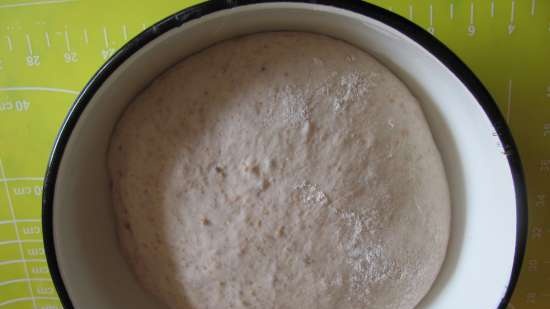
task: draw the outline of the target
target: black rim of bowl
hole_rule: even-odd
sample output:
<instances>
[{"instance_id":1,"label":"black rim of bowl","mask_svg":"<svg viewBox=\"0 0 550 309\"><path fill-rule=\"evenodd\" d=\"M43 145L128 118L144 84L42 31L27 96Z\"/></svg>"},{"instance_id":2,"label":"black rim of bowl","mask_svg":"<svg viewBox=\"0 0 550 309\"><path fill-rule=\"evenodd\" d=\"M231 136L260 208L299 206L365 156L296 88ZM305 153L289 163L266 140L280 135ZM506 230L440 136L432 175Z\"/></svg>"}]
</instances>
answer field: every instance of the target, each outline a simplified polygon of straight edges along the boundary
<instances>
[{"instance_id":1,"label":"black rim of bowl","mask_svg":"<svg viewBox=\"0 0 550 309\"><path fill-rule=\"evenodd\" d=\"M142 47L166 32L187 22L217 11L246 5L262 3L290 2L305 3L330 6L349 10L380 21L401 32L422 46L446 66L465 85L478 101L493 125L506 153L514 183L516 199L516 238L514 262L510 279L507 289L497 309L506 309L518 279L526 245L527 236L527 203L525 181L518 152L509 129L496 104L487 90L469 68L450 50L441 42L419 26L400 16L377 6L358 0L280 1L276 0L258 1L216 0L206 2L187 8L164 19L147 29L127 43L106 62L86 85L71 107L56 139L49 161L44 184L42 207L42 223L44 243L48 266L55 286L64 308L74 308L61 276L56 256L53 231L54 193L58 171L66 145L80 116L96 92L110 75L125 61Z\"/></svg>"}]
</instances>

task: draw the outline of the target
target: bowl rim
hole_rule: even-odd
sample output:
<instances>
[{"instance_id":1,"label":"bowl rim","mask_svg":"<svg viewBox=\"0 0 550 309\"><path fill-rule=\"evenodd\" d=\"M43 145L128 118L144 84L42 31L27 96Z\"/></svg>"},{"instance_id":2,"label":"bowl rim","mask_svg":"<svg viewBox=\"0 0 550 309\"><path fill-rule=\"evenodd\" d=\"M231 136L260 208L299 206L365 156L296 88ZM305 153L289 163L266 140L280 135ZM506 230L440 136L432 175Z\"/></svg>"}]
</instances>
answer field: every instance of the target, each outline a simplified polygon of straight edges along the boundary
<instances>
[{"instance_id":1,"label":"bowl rim","mask_svg":"<svg viewBox=\"0 0 550 309\"><path fill-rule=\"evenodd\" d=\"M85 108L106 80L124 62L141 48L161 35L188 22L218 11L249 5L264 3L300 3L329 6L354 12L381 22L399 31L423 47L454 74L476 99L492 124L505 152L513 180L516 200L516 238L514 258L510 279L504 294L497 309L505 309L509 303L518 280L527 242L528 210L527 206L526 185L518 150L510 131L495 101L481 82L462 60L444 44L424 29L403 17L373 4L357 0L214 0L200 3L181 10L154 24L126 43L94 74L74 101L56 137L49 159L44 180L42 203L42 231L47 263L56 290L64 308L69 309L74 308L61 275L56 255L53 227L54 197L57 176L64 152L73 130Z\"/></svg>"}]
</instances>

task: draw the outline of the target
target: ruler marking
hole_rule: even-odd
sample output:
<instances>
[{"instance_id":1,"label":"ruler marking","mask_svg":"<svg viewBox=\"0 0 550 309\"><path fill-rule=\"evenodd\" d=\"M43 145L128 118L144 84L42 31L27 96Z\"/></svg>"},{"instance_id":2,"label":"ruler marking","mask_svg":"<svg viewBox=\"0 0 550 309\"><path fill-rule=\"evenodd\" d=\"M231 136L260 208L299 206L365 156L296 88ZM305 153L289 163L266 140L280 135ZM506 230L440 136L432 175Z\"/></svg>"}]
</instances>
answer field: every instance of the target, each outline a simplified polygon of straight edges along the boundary
<instances>
[{"instance_id":1,"label":"ruler marking","mask_svg":"<svg viewBox=\"0 0 550 309\"><path fill-rule=\"evenodd\" d=\"M13 44L12 40L10 36L6 36L6 37L8 48L10 52L13 51Z\"/></svg>"},{"instance_id":2,"label":"ruler marking","mask_svg":"<svg viewBox=\"0 0 550 309\"><path fill-rule=\"evenodd\" d=\"M414 19L414 9L412 4L410 4L409 7L409 18L412 22Z\"/></svg>"},{"instance_id":3,"label":"ruler marking","mask_svg":"<svg viewBox=\"0 0 550 309\"><path fill-rule=\"evenodd\" d=\"M34 91L38 91L55 92L72 94L76 95L80 93L77 91L65 89L58 88L44 87L22 86L19 86L17 87L0 87L0 91L27 91L29 90ZM6 179L10 179L8 178L3 178Z\"/></svg>"},{"instance_id":4,"label":"ruler marking","mask_svg":"<svg viewBox=\"0 0 550 309\"><path fill-rule=\"evenodd\" d=\"M511 3L510 21L511 24L513 24L515 20L515 0L512 0Z\"/></svg>"},{"instance_id":5,"label":"ruler marking","mask_svg":"<svg viewBox=\"0 0 550 309\"><path fill-rule=\"evenodd\" d=\"M34 181L43 181L43 177L13 177L11 178L5 178L7 179L0 178L0 182L7 181L23 181L27 180Z\"/></svg>"},{"instance_id":6,"label":"ruler marking","mask_svg":"<svg viewBox=\"0 0 550 309\"><path fill-rule=\"evenodd\" d=\"M32 56L33 54L32 46L29 34L26 34L25 36L26 40L27 48L29 55Z\"/></svg>"},{"instance_id":7,"label":"ruler marking","mask_svg":"<svg viewBox=\"0 0 550 309\"><path fill-rule=\"evenodd\" d=\"M105 26L103 28L103 33L105 48L108 49L109 47L109 42L107 30Z\"/></svg>"},{"instance_id":8,"label":"ruler marking","mask_svg":"<svg viewBox=\"0 0 550 309\"><path fill-rule=\"evenodd\" d=\"M10 214L13 221L13 227L15 231L16 240L19 241L18 246L19 251L21 259L25 259L24 251L19 232L18 225L16 221L15 213L13 203L10 192L9 187L7 182L4 182L4 188ZM3 164L0 158L0 177L4 179L7 178L5 172ZM30 278L29 273L28 266L26 262L23 263L24 273L26 278ZM34 294L31 282L27 282L27 286L30 294L30 296L34 298ZM33 308L37 308L36 302L33 298L32 302L33 304Z\"/></svg>"},{"instance_id":9,"label":"ruler marking","mask_svg":"<svg viewBox=\"0 0 550 309\"><path fill-rule=\"evenodd\" d=\"M126 42L128 39L127 26L125 23L122 27L123 37Z\"/></svg>"},{"instance_id":10,"label":"ruler marking","mask_svg":"<svg viewBox=\"0 0 550 309\"><path fill-rule=\"evenodd\" d=\"M450 19L454 19L454 3L451 3L450 6Z\"/></svg>"},{"instance_id":11,"label":"ruler marking","mask_svg":"<svg viewBox=\"0 0 550 309\"><path fill-rule=\"evenodd\" d=\"M470 5L470 24L473 25L475 21L475 7L474 2L471 2Z\"/></svg>"},{"instance_id":12,"label":"ruler marking","mask_svg":"<svg viewBox=\"0 0 550 309\"><path fill-rule=\"evenodd\" d=\"M64 33L65 42L67 51L70 52L71 52L70 38L69 37L68 30L66 29Z\"/></svg>"},{"instance_id":13,"label":"ruler marking","mask_svg":"<svg viewBox=\"0 0 550 309\"><path fill-rule=\"evenodd\" d=\"M4 281L0 282L0 286L4 286L10 284L24 282L30 281L43 282L51 282L52 280L48 278L27 278L25 279L16 279Z\"/></svg>"},{"instance_id":14,"label":"ruler marking","mask_svg":"<svg viewBox=\"0 0 550 309\"><path fill-rule=\"evenodd\" d=\"M35 262L36 263L44 263L48 261L45 259L19 259L17 260L4 260L0 261L0 265L7 265L23 263L31 262L31 263Z\"/></svg>"},{"instance_id":15,"label":"ruler marking","mask_svg":"<svg viewBox=\"0 0 550 309\"><path fill-rule=\"evenodd\" d=\"M41 243L44 241L40 240L10 240L8 241L0 241L0 246L5 245L17 244L22 243Z\"/></svg>"},{"instance_id":16,"label":"ruler marking","mask_svg":"<svg viewBox=\"0 0 550 309\"><path fill-rule=\"evenodd\" d=\"M59 300L59 298L55 297L37 297L31 296L33 297L29 297L17 298L5 301L0 303L0 307L11 304L26 301L32 301L34 305L36 302L36 300Z\"/></svg>"},{"instance_id":17,"label":"ruler marking","mask_svg":"<svg viewBox=\"0 0 550 309\"><path fill-rule=\"evenodd\" d=\"M511 79L508 81L508 85L507 102L506 119L508 124L510 124L511 107L512 101L512 91L513 83Z\"/></svg>"},{"instance_id":18,"label":"ruler marking","mask_svg":"<svg viewBox=\"0 0 550 309\"><path fill-rule=\"evenodd\" d=\"M39 219L18 219L14 221L16 222L27 223L39 223L42 221ZM2 220L1 222L0 220L0 225L9 224L13 224L13 220Z\"/></svg>"},{"instance_id":19,"label":"ruler marking","mask_svg":"<svg viewBox=\"0 0 550 309\"><path fill-rule=\"evenodd\" d=\"M44 32L45 39L47 47L49 48L51 47L51 43L50 39L49 34L48 32Z\"/></svg>"},{"instance_id":20,"label":"ruler marking","mask_svg":"<svg viewBox=\"0 0 550 309\"><path fill-rule=\"evenodd\" d=\"M490 9L491 15L491 17L494 17L495 15L495 4L494 0L492 0L491 3Z\"/></svg>"},{"instance_id":21,"label":"ruler marking","mask_svg":"<svg viewBox=\"0 0 550 309\"><path fill-rule=\"evenodd\" d=\"M142 30L145 30L146 28L146 27L145 23L142 23Z\"/></svg>"},{"instance_id":22,"label":"ruler marking","mask_svg":"<svg viewBox=\"0 0 550 309\"><path fill-rule=\"evenodd\" d=\"M433 26L433 6L431 3L429 6L429 20L430 26Z\"/></svg>"},{"instance_id":23,"label":"ruler marking","mask_svg":"<svg viewBox=\"0 0 550 309\"><path fill-rule=\"evenodd\" d=\"M72 2L76 2L78 0L46 0L44 1L40 1L30 2L20 3L8 4L0 5L0 9L11 8L27 6L45 5L50 4L55 4Z\"/></svg>"},{"instance_id":24,"label":"ruler marking","mask_svg":"<svg viewBox=\"0 0 550 309\"><path fill-rule=\"evenodd\" d=\"M515 0L512 0L511 3L510 22L510 23L508 26L508 35L512 35L512 34L515 30Z\"/></svg>"},{"instance_id":25,"label":"ruler marking","mask_svg":"<svg viewBox=\"0 0 550 309\"><path fill-rule=\"evenodd\" d=\"M89 43L88 32L86 28L84 29L83 30L83 36L85 44L88 44Z\"/></svg>"},{"instance_id":26,"label":"ruler marking","mask_svg":"<svg viewBox=\"0 0 550 309\"><path fill-rule=\"evenodd\" d=\"M392 12L394 12L394 10L392 6L391 6L387 8L389 9L388 10Z\"/></svg>"},{"instance_id":27,"label":"ruler marking","mask_svg":"<svg viewBox=\"0 0 550 309\"><path fill-rule=\"evenodd\" d=\"M536 0L532 0L531 5L531 16L535 16L536 6Z\"/></svg>"}]
</instances>

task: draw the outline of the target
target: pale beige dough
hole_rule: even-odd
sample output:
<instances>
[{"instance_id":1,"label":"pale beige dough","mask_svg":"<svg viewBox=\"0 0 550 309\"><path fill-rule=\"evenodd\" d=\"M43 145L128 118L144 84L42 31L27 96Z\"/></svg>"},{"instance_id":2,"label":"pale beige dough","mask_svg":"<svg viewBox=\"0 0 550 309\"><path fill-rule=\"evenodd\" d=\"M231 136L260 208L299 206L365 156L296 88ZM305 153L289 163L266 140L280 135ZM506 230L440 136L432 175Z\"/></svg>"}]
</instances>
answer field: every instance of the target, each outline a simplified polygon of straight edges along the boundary
<instances>
[{"instance_id":1,"label":"pale beige dough","mask_svg":"<svg viewBox=\"0 0 550 309\"><path fill-rule=\"evenodd\" d=\"M141 284L170 308L203 309L241 308L274 309L412 309L429 290L445 257L450 225L450 205L447 181L441 159L418 102L401 81L370 55L344 42L314 34L281 32L256 34L220 43L187 58L159 77L132 102L116 127L108 156L121 247Z\"/></svg>"}]
</instances>

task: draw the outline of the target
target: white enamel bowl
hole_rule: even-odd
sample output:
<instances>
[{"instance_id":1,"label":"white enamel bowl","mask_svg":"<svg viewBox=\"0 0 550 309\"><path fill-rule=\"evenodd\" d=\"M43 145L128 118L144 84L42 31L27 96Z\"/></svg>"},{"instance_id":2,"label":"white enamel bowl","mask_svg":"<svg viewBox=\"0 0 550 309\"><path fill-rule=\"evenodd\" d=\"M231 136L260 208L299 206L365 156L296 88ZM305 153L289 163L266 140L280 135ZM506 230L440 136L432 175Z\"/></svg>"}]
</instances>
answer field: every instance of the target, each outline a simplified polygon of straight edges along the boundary
<instances>
[{"instance_id":1,"label":"white enamel bowl","mask_svg":"<svg viewBox=\"0 0 550 309\"><path fill-rule=\"evenodd\" d=\"M525 189L517 152L508 130L495 104L485 89L466 66L440 43L426 32L394 14L359 1L336 1L282 2L274 1L252 4L247 1L213 1L182 11L155 25L130 42L97 73L80 95L71 110L55 144L47 174L44 192L44 235L48 261L58 291L65 308L116 309L121 308L152 309L164 308L138 285L118 249L106 165L106 152L112 130L121 113L134 96L158 75L185 57L219 41L250 33L281 30L306 31L330 35L358 46L376 57L402 79L420 100L445 164L452 195L452 232L447 258L433 288L417 309L498 309L505 308L517 279L525 245L526 213Z\"/></svg>"}]
</instances>

